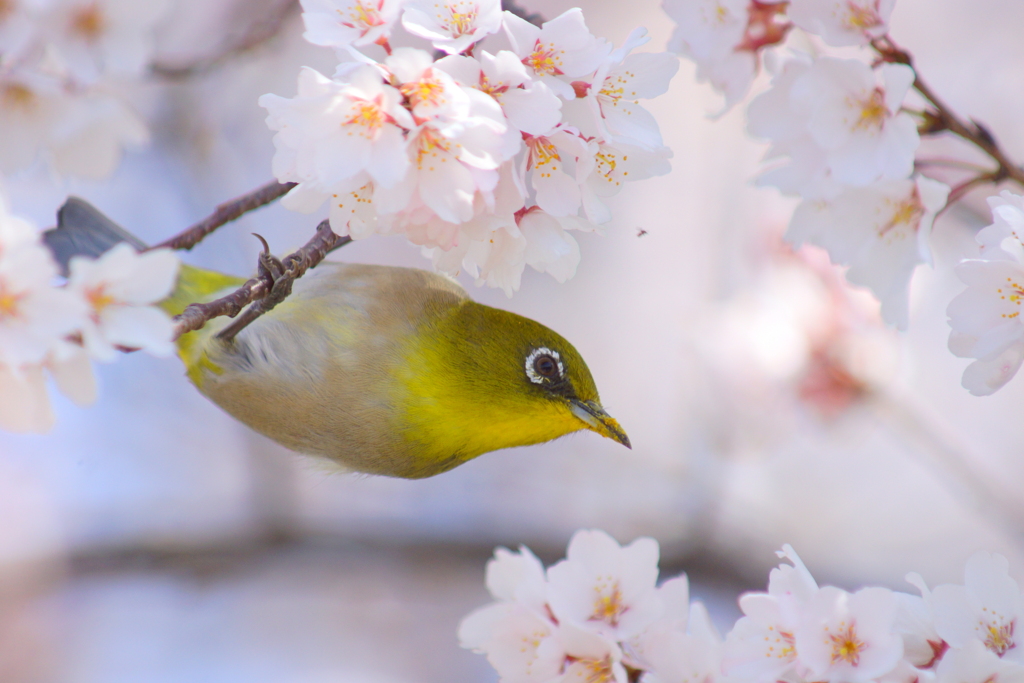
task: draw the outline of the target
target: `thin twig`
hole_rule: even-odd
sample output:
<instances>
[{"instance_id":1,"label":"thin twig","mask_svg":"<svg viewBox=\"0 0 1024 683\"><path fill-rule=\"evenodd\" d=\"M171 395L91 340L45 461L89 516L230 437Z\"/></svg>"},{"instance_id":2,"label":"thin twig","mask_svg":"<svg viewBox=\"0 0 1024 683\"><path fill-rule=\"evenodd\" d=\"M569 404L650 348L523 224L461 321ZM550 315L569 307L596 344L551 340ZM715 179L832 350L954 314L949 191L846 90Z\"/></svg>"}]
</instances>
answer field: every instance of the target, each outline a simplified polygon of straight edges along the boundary
<instances>
[{"instance_id":1,"label":"thin twig","mask_svg":"<svg viewBox=\"0 0 1024 683\"><path fill-rule=\"evenodd\" d=\"M1012 162L1001 149L990 132L983 126L975 121L964 122L941 100L921 78L916 69L913 86L924 99L934 108L934 112L927 112L933 120L926 123L922 133L927 134L949 131L974 145L983 151L998 164L997 170L992 173L990 182L997 183L1008 178L1024 188L1024 169ZM912 57L907 51L900 48L886 35L870 43L884 62L904 64L913 68Z\"/></svg>"},{"instance_id":2,"label":"thin twig","mask_svg":"<svg viewBox=\"0 0 1024 683\"><path fill-rule=\"evenodd\" d=\"M294 281L300 277L309 269L319 264L329 252L352 241L352 237L336 235L331 229L329 221L325 219L318 225L316 236L300 249L278 263L264 264L260 272L273 278L273 284L266 296L252 304L237 319L215 335L222 341L230 343L242 329L286 299L291 292ZM261 261L270 261L272 257L265 252Z\"/></svg>"},{"instance_id":3,"label":"thin twig","mask_svg":"<svg viewBox=\"0 0 1024 683\"><path fill-rule=\"evenodd\" d=\"M182 313L174 318L175 327L173 338L177 339L185 333L200 329L212 318L225 316L234 318L245 310L244 314L217 335L229 342L241 329L285 299L290 292L294 281L323 260L328 253L352 241L350 237L337 236L330 228L329 221L325 220L318 225L316 236L304 246L281 261L279 271L275 273L271 268L261 267L259 274L228 295L210 302L190 304Z\"/></svg>"},{"instance_id":4,"label":"thin twig","mask_svg":"<svg viewBox=\"0 0 1024 683\"><path fill-rule=\"evenodd\" d=\"M223 225L236 219L248 212L272 202L284 195L294 187L297 183L280 183L273 181L256 190L219 205L211 216L191 226L181 233L150 248L167 248L178 250L190 250L208 235Z\"/></svg>"}]
</instances>

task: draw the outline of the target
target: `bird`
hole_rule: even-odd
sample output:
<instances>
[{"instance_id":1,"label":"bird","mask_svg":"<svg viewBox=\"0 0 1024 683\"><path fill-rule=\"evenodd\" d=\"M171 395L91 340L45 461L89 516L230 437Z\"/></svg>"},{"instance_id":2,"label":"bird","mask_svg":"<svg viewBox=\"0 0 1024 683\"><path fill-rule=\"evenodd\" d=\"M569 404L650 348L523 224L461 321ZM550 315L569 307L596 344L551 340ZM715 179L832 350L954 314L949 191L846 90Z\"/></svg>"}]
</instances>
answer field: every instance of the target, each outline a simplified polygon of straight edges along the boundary
<instances>
[{"instance_id":1,"label":"bird","mask_svg":"<svg viewBox=\"0 0 1024 683\"><path fill-rule=\"evenodd\" d=\"M291 293L283 302L250 323L228 342L216 336L230 320L221 317L178 339L178 349L189 379L201 393L240 422L293 451L326 459L349 471L411 479L433 477L490 451L545 442L587 429L631 448L627 433L602 407L595 382L582 356L564 337L532 319L473 301L460 283L444 275L414 268L324 261L295 282ZM61 267L75 254L99 255L122 240L141 250L145 245L82 199L70 197L58 214L58 225L43 236ZM169 314L179 314L188 303L215 298L242 285L245 279L184 265L175 291L162 305Z\"/></svg>"}]
</instances>

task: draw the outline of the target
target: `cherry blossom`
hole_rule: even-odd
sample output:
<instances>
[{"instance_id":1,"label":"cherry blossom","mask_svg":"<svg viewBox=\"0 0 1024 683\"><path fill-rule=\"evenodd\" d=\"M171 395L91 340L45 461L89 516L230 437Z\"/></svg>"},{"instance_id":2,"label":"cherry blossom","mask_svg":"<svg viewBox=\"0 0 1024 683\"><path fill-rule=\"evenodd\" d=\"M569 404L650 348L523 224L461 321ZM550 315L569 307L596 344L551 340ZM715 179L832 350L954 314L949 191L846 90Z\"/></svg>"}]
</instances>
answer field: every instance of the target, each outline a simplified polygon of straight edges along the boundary
<instances>
[{"instance_id":1,"label":"cherry blossom","mask_svg":"<svg viewBox=\"0 0 1024 683\"><path fill-rule=\"evenodd\" d=\"M103 75L140 76L147 65L154 48L154 27L171 6L170 0L148 0L142 3L135 0L53 0L43 20L44 34L60 64L80 83L94 83Z\"/></svg>"},{"instance_id":2,"label":"cherry blossom","mask_svg":"<svg viewBox=\"0 0 1024 683\"><path fill-rule=\"evenodd\" d=\"M303 20L306 28L305 39L315 45L347 49L386 42L401 13L404 0L301 0L303 11Z\"/></svg>"},{"instance_id":3,"label":"cherry blossom","mask_svg":"<svg viewBox=\"0 0 1024 683\"><path fill-rule=\"evenodd\" d=\"M664 0L663 9L677 24L668 46L669 50L693 60L697 66L697 78L699 82L708 82L726 97L724 110L729 109L743 98L749 90L759 66L759 51L784 39L790 25L783 20L786 3L772 0Z\"/></svg>"},{"instance_id":4,"label":"cherry blossom","mask_svg":"<svg viewBox=\"0 0 1024 683\"><path fill-rule=\"evenodd\" d=\"M977 553L968 560L965 570L965 585L940 585L933 590L932 597L937 632L953 648L967 648L972 641L980 642L990 652L1008 662L1024 663L1024 638L1019 627L1024 616L1024 605L1018 584L1009 575L1009 563L1004 556L987 553Z\"/></svg>"},{"instance_id":5,"label":"cherry blossom","mask_svg":"<svg viewBox=\"0 0 1024 683\"><path fill-rule=\"evenodd\" d=\"M797 246L807 241L827 249L833 262L850 266L846 276L849 282L869 287L882 304L883 319L901 329L906 329L909 322L909 282L917 265L932 262L928 243L935 214L945 206L949 188L944 184L920 176L915 180L882 181L863 188L849 188L831 200L804 201L794 213L786 239Z\"/></svg>"},{"instance_id":6,"label":"cherry blossom","mask_svg":"<svg viewBox=\"0 0 1024 683\"><path fill-rule=\"evenodd\" d=\"M895 0L789 0L788 14L794 24L807 31L821 36L830 45L840 47L846 46L863 45L887 33L889 17L895 4Z\"/></svg>"},{"instance_id":7,"label":"cherry blossom","mask_svg":"<svg viewBox=\"0 0 1024 683\"><path fill-rule=\"evenodd\" d=\"M642 664L646 672L640 680L644 683L685 683L689 682L712 683L722 676L721 665L723 654L723 640L712 623L705 607L700 603L692 603L687 625L683 628L665 629L644 640Z\"/></svg>"},{"instance_id":8,"label":"cherry blossom","mask_svg":"<svg viewBox=\"0 0 1024 683\"><path fill-rule=\"evenodd\" d=\"M968 288L952 300L947 309L951 331L949 342L950 350L955 356L978 359L965 369L962 383L972 394L980 396L992 394L1007 383L1018 371L1024 358L1024 325L1021 321L1019 308L1024 298L1024 246L1014 234L1016 200L1011 195L994 204L996 222L982 230L978 236L987 259L971 259L963 261L955 268L958 276Z\"/></svg>"},{"instance_id":9,"label":"cherry blossom","mask_svg":"<svg viewBox=\"0 0 1024 683\"><path fill-rule=\"evenodd\" d=\"M504 12L504 27L511 42L513 51L527 67L533 77L549 86L555 93L564 98L571 99L576 95L570 82L573 78L593 74L612 48L607 41L594 37L587 28L580 8L573 8L546 22L539 28L509 12Z\"/></svg>"},{"instance_id":10,"label":"cherry blossom","mask_svg":"<svg viewBox=\"0 0 1024 683\"><path fill-rule=\"evenodd\" d=\"M612 52L597 71L592 82L587 88L586 100L594 115L603 139L611 141L636 145L649 149L662 147L662 138L656 121L650 113L638 104L637 100L660 96L667 91L669 82L678 70L678 59L670 53L646 53L630 54L631 50L649 41L645 29L636 29L622 47Z\"/></svg>"},{"instance_id":11,"label":"cherry blossom","mask_svg":"<svg viewBox=\"0 0 1024 683\"><path fill-rule=\"evenodd\" d=\"M788 156L792 158L798 179L790 185L805 198L821 198L825 193L809 194L801 184L801 177L811 190L814 177L822 173L839 184L866 185L879 179L902 179L910 175L919 141L916 124L908 114L899 111L901 103L914 78L913 70L902 64L884 64L876 71L856 60L843 60L824 57L809 63L797 60L787 63L773 81L773 88L752 101L749 111L749 129L755 135L771 139L775 145L770 157Z\"/></svg>"},{"instance_id":12,"label":"cherry blossom","mask_svg":"<svg viewBox=\"0 0 1024 683\"><path fill-rule=\"evenodd\" d=\"M935 679L936 683L1024 683L1024 668L1017 662L1001 658L978 641L970 641L962 648L950 650L938 664Z\"/></svg>"},{"instance_id":13,"label":"cherry blossom","mask_svg":"<svg viewBox=\"0 0 1024 683\"><path fill-rule=\"evenodd\" d=\"M82 257L73 257L70 262L69 289L81 295L91 308L81 328L84 346L93 358L111 362L116 356L116 347L137 348L159 356L173 354L174 348L171 340L173 328L169 315L151 305L169 296L175 284L179 263L177 256L164 248L139 254L127 243L120 243L95 260Z\"/></svg>"},{"instance_id":14,"label":"cherry blossom","mask_svg":"<svg viewBox=\"0 0 1024 683\"><path fill-rule=\"evenodd\" d=\"M497 32L502 26L501 0L409 0L402 21L404 28L412 34L428 39L435 48L450 54L461 53L487 35Z\"/></svg>"},{"instance_id":15,"label":"cherry blossom","mask_svg":"<svg viewBox=\"0 0 1024 683\"><path fill-rule=\"evenodd\" d=\"M579 531L572 537L567 552L567 558L548 569L549 603L554 614L560 621L568 621L599 633L618 639L628 638L641 632L662 615L665 606L658 599L656 590L658 547L654 539L640 538L624 548L602 531Z\"/></svg>"}]
</instances>

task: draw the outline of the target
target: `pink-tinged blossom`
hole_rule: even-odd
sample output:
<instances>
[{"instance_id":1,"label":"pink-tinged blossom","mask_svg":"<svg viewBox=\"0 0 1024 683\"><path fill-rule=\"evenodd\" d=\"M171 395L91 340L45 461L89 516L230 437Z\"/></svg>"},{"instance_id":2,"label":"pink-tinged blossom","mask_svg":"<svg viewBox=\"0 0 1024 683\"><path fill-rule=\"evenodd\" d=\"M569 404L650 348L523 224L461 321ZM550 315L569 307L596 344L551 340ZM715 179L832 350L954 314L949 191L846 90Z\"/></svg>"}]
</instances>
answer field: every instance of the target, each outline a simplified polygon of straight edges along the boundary
<instances>
[{"instance_id":1,"label":"pink-tinged blossom","mask_svg":"<svg viewBox=\"0 0 1024 683\"><path fill-rule=\"evenodd\" d=\"M0 7L0 54L4 55L9 59L19 55L24 50L29 49L38 38L41 28L39 17L40 13L46 6L46 0L5 0Z\"/></svg>"},{"instance_id":2,"label":"pink-tinged blossom","mask_svg":"<svg viewBox=\"0 0 1024 683\"><path fill-rule=\"evenodd\" d=\"M486 654L503 681L509 683L545 683L554 679L562 673L565 656L564 646L556 636L557 625L549 618L545 603L546 584L543 566L525 546L517 553L498 547L493 558L487 563L486 586L497 601L472 613L460 623L458 635L462 647Z\"/></svg>"},{"instance_id":3,"label":"pink-tinged blossom","mask_svg":"<svg viewBox=\"0 0 1024 683\"><path fill-rule=\"evenodd\" d=\"M903 179L911 174L919 138L915 123L909 114L899 111L902 101L914 79L913 69L901 64L884 64L877 71L858 61L821 58L809 63L799 60L790 61L775 78L771 89L753 100L748 111L750 131L757 136L769 138L775 144L769 158L791 157L796 176L788 179L791 187L806 198L826 198L829 193L815 188L823 177L838 184L866 185L880 179Z\"/></svg>"},{"instance_id":4,"label":"pink-tinged blossom","mask_svg":"<svg viewBox=\"0 0 1024 683\"><path fill-rule=\"evenodd\" d=\"M141 349L158 356L172 355L174 348L172 340L173 325L168 315L153 305L168 296L175 285L180 260L170 250L160 249L139 253L126 243L120 243L95 260L79 256L73 257L69 264L68 288L83 298L91 309L81 328L83 344L91 356L103 361L112 361L116 356L117 347Z\"/></svg>"},{"instance_id":5,"label":"pink-tinged blossom","mask_svg":"<svg viewBox=\"0 0 1024 683\"><path fill-rule=\"evenodd\" d=\"M749 0L663 0L663 10L674 20L676 27L668 46L669 50L692 60L697 64L697 78L699 82L708 82L725 97L725 109L732 107L746 95L758 70L760 50L783 40L790 27L783 14L786 6L784 2Z\"/></svg>"},{"instance_id":6,"label":"pink-tinged blossom","mask_svg":"<svg viewBox=\"0 0 1024 683\"><path fill-rule=\"evenodd\" d=\"M402 20L403 27L411 33L431 41L432 47L450 54L461 53L486 36L500 30L502 25L502 13L500 0L409 0Z\"/></svg>"},{"instance_id":7,"label":"pink-tinged blossom","mask_svg":"<svg viewBox=\"0 0 1024 683\"><path fill-rule=\"evenodd\" d=\"M43 23L45 39L58 63L80 83L91 84L104 75L126 76L140 76L147 66L154 49L154 30L157 23L171 7L169 0L56 0L50 4Z\"/></svg>"},{"instance_id":8,"label":"pink-tinged blossom","mask_svg":"<svg viewBox=\"0 0 1024 683\"><path fill-rule=\"evenodd\" d=\"M384 64L392 76L391 81L403 95L414 118L417 123L435 119L459 124L469 116L470 96L447 72L435 66L433 58L426 51L413 48L399 48L386 58Z\"/></svg>"},{"instance_id":9,"label":"pink-tinged blossom","mask_svg":"<svg viewBox=\"0 0 1024 683\"><path fill-rule=\"evenodd\" d=\"M594 37L587 28L580 8L574 8L545 23L539 28L508 11L504 12L504 27L511 42L513 51L528 69L532 77L546 84L560 97L572 100L576 95L571 84L572 79L594 73L611 50L611 46L605 40Z\"/></svg>"},{"instance_id":10,"label":"pink-tinged blossom","mask_svg":"<svg viewBox=\"0 0 1024 683\"><path fill-rule=\"evenodd\" d=\"M562 623L559 629L558 638L564 647L567 658L563 675L557 679L558 683L628 683L628 677L622 662L623 656L622 650L616 642L606 637L579 627L572 623Z\"/></svg>"},{"instance_id":11,"label":"pink-tinged blossom","mask_svg":"<svg viewBox=\"0 0 1024 683\"><path fill-rule=\"evenodd\" d=\"M652 151L626 144L603 142L598 142L592 169L580 187L583 208L588 220L599 225L611 219L611 212L600 199L618 194L624 183L666 174L670 171L671 150L663 146Z\"/></svg>"},{"instance_id":12,"label":"pink-tinged blossom","mask_svg":"<svg viewBox=\"0 0 1024 683\"><path fill-rule=\"evenodd\" d=\"M404 0L301 0L305 28L304 39L315 45L346 49L386 42L401 13Z\"/></svg>"},{"instance_id":13,"label":"pink-tinged blossom","mask_svg":"<svg viewBox=\"0 0 1024 683\"><path fill-rule=\"evenodd\" d=\"M980 231L978 237L984 259L964 260L956 268L956 273L968 288L952 300L947 309L951 329L949 349L955 356L978 359L965 369L961 384L974 395L990 395L1002 387L1016 374L1024 360L1024 325L1019 312L1024 298L1024 247L1017 235L1017 226L1024 218L1024 211L1018 208L1021 198L1006 192L998 198L989 199L993 210L994 223Z\"/></svg>"},{"instance_id":14,"label":"pink-tinged blossom","mask_svg":"<svg viewBox=\"0 0 1024 683\"><path fill-rule=\"evenodd\" d=\"M937 667L935 683L1024 683L1024 669L1019 662L1001 658L978 641L969 641L962 648L952 649L943 656Z\"/></svg>"},{"instance_id":15,"label":"pink-tinged blossom","mask_svg":"<svg viewBox=\"0 0 1024 683\"><path fill-rule=\"evenodd\" d=\"M682 628L662 629L644 640L642 659L640 663L645 671L640 683L713 683L722 677L721 665L724 652L722 639L710 620L707 610L702 604L694 602L691 607L687 625Z\"/></svg>"},{"instance_id":16,"label":"pink-tinged blossom","mask_svg":"<svg viewBox=\"0 0 1024 683\"><path fill-rule=\"evenodd\" d=\"M263 95L258 102L268 110L267 125L278 133L273 138L276 150L273 162L274 174L280 182L296 182L327 197L338 183L350 180L363 172L383 187L393 186L403 178L409 165L404 132L415 125L408 111L401 106L402 96L397 89L383 83L379 70L370 66L359 66L349 72L347 82L334 81L307 67L299 73L297 97L289 99L270 94Z\"/></svg>"},{"instance_id":17,"label":"pink-tinged blossom","mask_svg":"<svg viewBox=\"0 0 1024 683\"><path fill-rule=\"evenodd\" d=\"M806 668L805 679L838 683L861 683L878 678L895 670L903 655L903 640L894 629L898 603L892 591L875 587L865 588L852 594L834 587L827 586L820 589L810 600L802 611L794 636L801 666Z\"/></svg>"},{"instance_id":18,"label":"pink-tinged blossom","mask_svg":"<svg viewBox=\"0 0 1024 683\"><path fill-rule=\"evenodd\" d=\"M651 538L640 538L624 548L602 531L580 531L574 535L568 547L566 559L548 569L549 601L553 614L561 622L568 621L585 629L619 640L637 635L662 616L664 609L655 586L658 574L658 544Z\"/></svg>"},{"instance_id":19,"label":"pink-tinged blossom","mask_svg":"<svg viewBox=\"0 0 1024 683\"><path fill-rule=\"evenodd\" d=\"M743 594L738 602L744 615L726 637L722 671L730 677L750 679L756 683L770 683L785 678L798 670L798 653L795 635L804 611L819 591L817 584L791 546L785 545L779 555L791 561L792 565L783 564L771 571L767 593L754 592Z\"/></svg>"},{"instance_id":20,"label":"pink-tinged blossom","mask_svg":"<svg viewBox=\"0 0 1024 683\"><path fill-rule=\"evenodd\" d=\"M867 187L847 189L831 200L807 200L796 208L786 238L796 246L808 242L827 249L833 263L850 266L845 276L850 283L869 287L882 304L882 317L890 324L905 330L909 323L909 285L914 271L920 263L931 263L929 242L934 215L946 204L949 187L939 182L919 176L916 180L881 181Z\"/></svg>"},{"instance_id":21,"label":"pink-tinged blossom","mask_svg":"<svg viewBox=\"0 0 1024 683\"><path fill-rule=\"evenodd\" d=\"M795 25L811 33L820 35L827 44L838 47L864 45L888 32L888 22L896 0L789 0L788 15Z\"/></svg>"},{"instance_id":22,"label":"pink-tinged blossom","mask_svg":"<svg viewBox=\"0 0 1024 683\"><path fill-rule=\"evenodd\" d=\"M553 216L563 216L576 215L581 205L580 183L590 174L590 167L578 168L579 164L591 165L594 153L586 141L569 130L558 129L545 136L531 137L525 141L527 151L524 160L524 170L536 195L536 205Z\"/></svg>"},{"instance_id":23,"label":"pink-tinged blossom","mask_svg":"<svg viewBox=\"0 0 1024 683\"><path fill-rule=\"evenodd\" d=\"M954 649L969 648L972 641L980 643L990 652L1007 662L1024 663L1024 633L1021 625L1024 618L1024 602L1017 582L1009 576L1009 563L1002 555L980 552L968 559L965 570L965 585L941 585L936 587L932 594L936 631Z\"/></svg>"},{"instance_id":24,"label":"pink-tinged blossom","mask_svg":"<svg viewBox=\"0 0 1024 683\"><path fill-rule=\"evenodd\" d=\"M533 208L520 218L519 227L527 242L524 257L526 263L539 272L547 272L560 283L566 281L575 275L580 259L580 252L578 244L567 229L572 229L577 226L565 220L556 218L539 209Z\"/></svg>"},{"instance_id":25,"label":"pink-tinged blossom","mask_svg":"<svg viewBox=\"0 0 1024 683\"><path fill-rule=\"evenodd\" d=\"M662 139L657 122L649 112L638 104L637 100L658 97L666 92L670 81L679 68L678 58L668 52L629 54L633 49L647 42L646 29L634 30L622 47L612 52L598 69L590 84L585 84L586 94L585 98L596 120L603 139L654 149L662 147Z\"/></svg>"},{"instance_id":26,"label":"pink-tinged blossom","mask_svg":"<svg viewBox=\"0 0 1024 683\"><path fill-rule=\"evenodd\" d=\"M503 49L494 55L482 50L478 59L469 57L453 55L440 60L436 64L437 68L445 70L463 86L476 89L491 96L498 103L514 130L533 135L542 135L552 130L561 120L561 101L544 83L532 81L525 66L513 52Z\"/></svg>"},{"instance_id":27,"label":"pink-tinged blossom","mask_svg":"<svg viewBox=\"0 0 1024 683\"><path fill-rule=\"evenodd\" d=\"M55 171L89 179L104 179L112 173L120 159L123 148L143 145L149 138L148 131L138 116L113 96L95 92L67 93L59 80L30 69L14 69L0 75L0 128L10 133L0 137L0 171L13 172L30 166L43 153Z\"/></svg>"}]
</instances>

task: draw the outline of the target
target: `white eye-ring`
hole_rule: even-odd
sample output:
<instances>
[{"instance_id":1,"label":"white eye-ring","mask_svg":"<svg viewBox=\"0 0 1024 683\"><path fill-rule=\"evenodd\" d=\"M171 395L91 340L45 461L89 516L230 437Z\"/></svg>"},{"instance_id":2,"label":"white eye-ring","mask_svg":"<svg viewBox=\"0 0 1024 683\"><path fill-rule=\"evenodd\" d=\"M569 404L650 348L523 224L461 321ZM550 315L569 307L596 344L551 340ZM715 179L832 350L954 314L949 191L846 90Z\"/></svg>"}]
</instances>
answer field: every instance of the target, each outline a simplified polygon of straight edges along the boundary
<instances>
[{"instance_id":1,"label":"white eye-ring","mask_svg":"<svg viewBox=\"0 0 1024 683\"><path fill-rule=\"evenodd\" d=\"M561 379L564 375L564 367L557 352L545 347L533 349L526 359L525 364L525 370L530 381L536 384L543 384ZM537 365L546 366L551 369L545 372L544 368ZM550 371L557 368L557 372Z\"/></svg>"}]
</instances>

